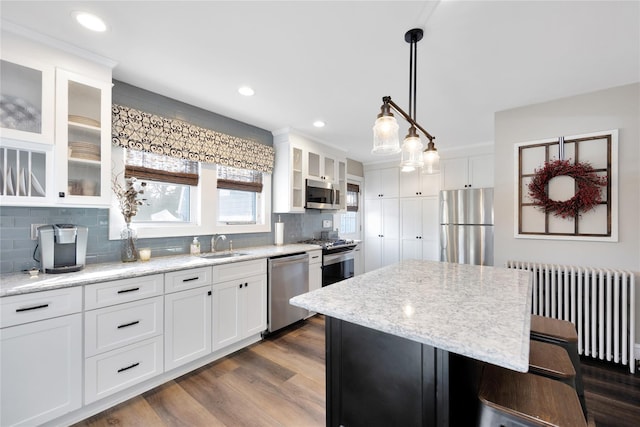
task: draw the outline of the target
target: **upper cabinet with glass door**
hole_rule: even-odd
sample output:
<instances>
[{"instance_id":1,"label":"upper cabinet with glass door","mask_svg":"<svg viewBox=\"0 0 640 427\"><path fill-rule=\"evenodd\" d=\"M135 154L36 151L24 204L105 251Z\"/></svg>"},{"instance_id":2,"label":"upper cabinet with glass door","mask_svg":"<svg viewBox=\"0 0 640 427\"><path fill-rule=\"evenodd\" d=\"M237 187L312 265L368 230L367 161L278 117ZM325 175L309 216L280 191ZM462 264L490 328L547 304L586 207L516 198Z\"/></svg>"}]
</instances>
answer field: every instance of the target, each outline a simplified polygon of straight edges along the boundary
<instances>
[{"instance_id":1,"label":"upper cabinet with glass door","mask_svg":"<svg viewBox=\"0 0 640 427\"><path fill-rule=\"evenodd\" d=\"M20 57L14 53L3 51L0 61L0 135L5 139L53 144L54 140L54 67L34 61L29 58Z\"/></svg>"},{"instance_id":2,"label":"upper cabinet with glass door","mask_svg":"<svg viewBox=\"0 0 640 427\"><path fill-rule=\"evenodd\" d=\"M96 80L58 68L56 76L56 158L57 167L56 180L58 203L74 205L110 206L110 163L111 153L110 149L111 117L111 82Z\"/></svg>"}]
</instances>

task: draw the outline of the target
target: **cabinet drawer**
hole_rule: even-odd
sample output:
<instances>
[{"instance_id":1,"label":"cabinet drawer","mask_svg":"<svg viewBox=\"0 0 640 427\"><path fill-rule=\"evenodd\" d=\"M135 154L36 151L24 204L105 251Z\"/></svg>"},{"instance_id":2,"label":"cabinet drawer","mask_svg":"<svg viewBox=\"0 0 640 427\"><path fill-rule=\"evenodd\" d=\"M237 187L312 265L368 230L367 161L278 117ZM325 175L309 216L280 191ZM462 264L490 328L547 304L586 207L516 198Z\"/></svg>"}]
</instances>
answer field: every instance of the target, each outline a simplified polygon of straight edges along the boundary
<instances>
[{"instance_id":1,"label":"cabinet drawer","mask_svg":"<svg viewBox=\"0 0 640 427\"><path fill-rule=\"evenodd\" d=\"M89 358L85 360L85 404L88 404L158 375L163 372L163 340L161 335L157 337L119 349Z\"/></svg>"},{"instance_id":2,"label":"cabinet drawer","mask_svg":"<svg viewBox=\"0 0 640 427\"><path fill-rule=\"evenodd\" d=\"M66 288L48 291L38 292L2 298L0 300L0 328L66 315L82 311L82 286Z\"/></svg>"},{"instance_id":3,"label":"cabinet drawer","mask_svg":"<svg viewBox=\"0 0 640 427\"><path fill-rule=\"evenodd\" d=\"M163 330L163 297L152 298L85 312L85 357L91 356L161 334Z\"/></svg>"},{"instance_id":4,"label":"cabinet drawer","mask_svg":"<svg viewBox=\"0 0 640 427\"><path fill-rule=\"evenodd\" d=\"M212 267L201 267L203 268L198 268L180 271L165 273L165 292L169 293L211 284L212 271Z\"/></svg>"},{"instance_id":5,"label":"cabinet drawer","mask_svg":"<svg viewBox=\"0 0 640 427\"><path fill-rule=\"evenodd\" d=\"M260 259L251 261L237 262L213 267L213 271L214 283L219 283L231 280L241 279L256 275L266 274L267 263L267 259Z\"/></svg>"},{"instance_id":6,"label":"cabinet drawer","mask_svg":"<svg viewBox=\"0 0 640 427\"><path fill-rule=\"evenodd\" d=\"M307 252L309 257L309 264L314 264L323 262L322 261L322 251L320 250L312 250L314 251L309 251Z\"/></svg>"},{"instance_id":7,"label":"cabinet drawer","mask_svg":"<svg viewBox=\"0 0 640 427\"><path fill-rule=\"evenodd\" d=\"M89 310L137 300L150 297L162 295L163 293L164 276L161 274L153 275L100 283L85 286L85 310Z\"/></svg>"}]
</instances>

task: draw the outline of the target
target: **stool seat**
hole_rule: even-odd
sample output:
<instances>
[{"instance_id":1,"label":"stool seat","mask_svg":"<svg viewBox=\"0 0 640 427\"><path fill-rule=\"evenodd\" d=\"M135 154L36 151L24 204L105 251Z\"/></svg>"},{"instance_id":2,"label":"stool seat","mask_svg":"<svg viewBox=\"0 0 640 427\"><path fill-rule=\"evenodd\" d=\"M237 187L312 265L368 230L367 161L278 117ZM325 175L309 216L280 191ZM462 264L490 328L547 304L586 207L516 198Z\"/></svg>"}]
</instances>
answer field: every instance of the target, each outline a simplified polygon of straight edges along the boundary
<instances>
[{"instance_id":1,"label":"stool seat","mask_svg":"<svg viewBox=\"0 0 640 427\"><path fill-rule=\"evenodd\" d=\"M527 373L521 373L493 365L486 364L483 372L478 396L481 404L479 427L486 427L499 425L585 427L587 423L577 395L574 389L566 384L544 377Z\"/></svg>"},{"instance_id":2,"label":"stool seat","mask_svg":"<svg viewBox=\"0 0 640 427\"><path fill-rule=\"evenodd\" d=\"M577 332L575 326L570 322L565 320L557 319L535 315L531 315L531 328L530 326L531 336L537 335L546 337L561 341L570 342L577 342L578 340Z\"/></svg>"},{"instance_id":3,"label":"stool seat","mask_svg":"<svg viewBox=\"0 0 640 427\"><path fill-rule=\"evenodd\" d=\"M534 340L530 340L529 365L529 372L555 379L562 381L572 386L575 386L575 380L576 372L572 362L566 350L561 346Z\"/></svg>"},{"instance_id":4,"label":"stool seat","mask_svg":"<svg viewBox=\"0 0 640 427\"><path fill-rule=\"evenodd\" d=\"M573 364L576 373L575 378L575 388L577 392L585 415L587 414L586 402L584 394L584 389L580 365L580 358L578 352L578 338L575 326L569 321L541 316L531 314L530 337L533 340L554 344L565 348Z\"/></svg>"}]
</instances>

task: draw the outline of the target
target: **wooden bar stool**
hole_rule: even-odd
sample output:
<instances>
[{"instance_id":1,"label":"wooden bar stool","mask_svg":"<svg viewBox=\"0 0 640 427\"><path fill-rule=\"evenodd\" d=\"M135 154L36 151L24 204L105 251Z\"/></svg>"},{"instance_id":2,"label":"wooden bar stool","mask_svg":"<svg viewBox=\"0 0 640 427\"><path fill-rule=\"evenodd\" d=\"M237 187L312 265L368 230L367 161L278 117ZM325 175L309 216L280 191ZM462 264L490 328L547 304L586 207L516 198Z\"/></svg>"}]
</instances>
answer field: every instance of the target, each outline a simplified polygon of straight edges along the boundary
<instances>
[{"instance_id":1,"label":"wooden bar stool","mask_svg":"<svg viewBox=\"0 0 640 427\"><path fill-rule=\"evenodd\" d=\"M566 350L573 364L576 373L575 382L575 387L578 394L583 411L586 416L587 413L586 405L584 395L584 389L581 372L579 355L577 346L578 340L577 332L574 325L568 321L535 315L531 316L530 338L537 341L545 342L561 346Z\"/></svg>"},{"instance_id":2,"label":"wooden bar stool","mask_svg":"<svg viewBox=\"0 0 640 427\"><path fill-rule=\"evenodd\" d=\"M521 373L493 365L486 364L483 372L478 396L480 401L478 427L512 426L525 427L535 426L582 427L588 426L575 390L571 387L561 382L529 373Z\"/></svg>"},{"instance_id":3,"label":"wooden bar stool","mask_svg":"<svg viewBox=\"0 0 640 427\"><path fill-rule=\"evenodd\" d=\"M557 345L531 339L530 341L529 364L529 372L563 382L575 388L575 384L576 372L567 351L562 347Z\"/></svg>"}]
</instances>

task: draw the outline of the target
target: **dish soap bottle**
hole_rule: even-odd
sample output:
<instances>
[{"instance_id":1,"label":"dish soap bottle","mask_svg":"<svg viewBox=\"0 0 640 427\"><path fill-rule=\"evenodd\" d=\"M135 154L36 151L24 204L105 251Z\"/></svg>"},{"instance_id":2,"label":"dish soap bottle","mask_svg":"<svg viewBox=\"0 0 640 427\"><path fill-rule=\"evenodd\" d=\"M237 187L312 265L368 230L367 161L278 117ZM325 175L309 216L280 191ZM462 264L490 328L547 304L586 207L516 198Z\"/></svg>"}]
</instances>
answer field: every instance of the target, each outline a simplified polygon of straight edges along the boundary
<instances>
[{"instance_id":1,"label":"dish soap bottle","mask_svg":"<svg viewBox=\"0 0 640 427\"><path fill-rule=\"evenodd\" d=\"M199 242L197 237L194 237L194 238L190 246L190 252L192 255L196 255L200 254L200 242Z\"/></svg>"}]
</instances>

